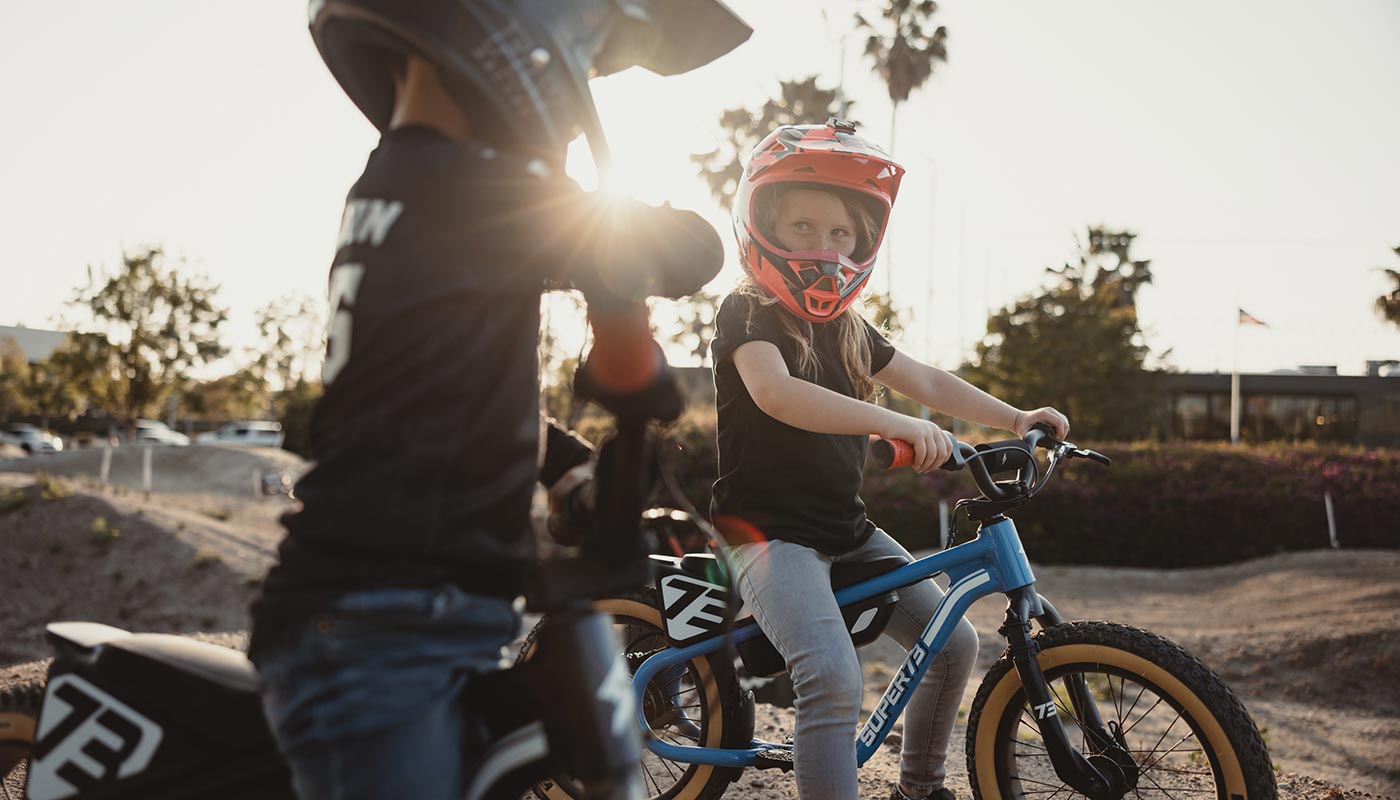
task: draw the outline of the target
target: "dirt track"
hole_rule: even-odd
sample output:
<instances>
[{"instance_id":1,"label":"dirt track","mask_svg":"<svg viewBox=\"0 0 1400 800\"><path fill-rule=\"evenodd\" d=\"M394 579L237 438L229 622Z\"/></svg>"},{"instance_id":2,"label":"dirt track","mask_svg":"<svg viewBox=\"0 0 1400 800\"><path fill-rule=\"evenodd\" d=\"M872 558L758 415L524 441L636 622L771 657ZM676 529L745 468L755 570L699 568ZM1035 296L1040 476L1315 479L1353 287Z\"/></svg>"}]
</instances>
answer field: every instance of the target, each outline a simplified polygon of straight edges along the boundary
<instances>
[{"instance_id":1,"label":"dirt track","mask_svg":"<svg viewBox=\"0 0 1400 800\"><path fill-rule=\"evenodd\" d=\"M1400 799L1400 551L1316 551L1281 555L1229 567L1172 572L1078 567L1038 567L1039 588L1067 618L1108 618L1153 630L1186 646L1214 668L1242 698L1264 732L1280 777L1280 798L1347 800L1375 795ZM246 628L246 606L280 536L275 516L287 507L286 500L241 500L224 493L153 494L78 489L70 498L43 500L33 487L34 501L0 516L0 567L8 588L0 599L0 665L0 686L39 670L19 663L43 656L42 624L49 620L83 618L144 630L237 632ZM748 771L724 797L741 800L797 797L790 775ZM1004 605L991 597L974 606L970 615L982 638L981 665L989 664L1003 648L995 633ZM862 796L884 800L897 773L897 753L885 748L862 771ZM867 649L868 707L872 707L900 654L882 643ZM961 797L968 796L960 727L953 745L949 785ZM770 739L792 729L791 710L763 706L759 714L773 729L760 734ZM30 477L4 472L0 465L0 490L32 482ZM97 516L122 533L113 539L93 530ZM969 706L980 672L975 674L963 704Z\"/></svg>"}]
</instances>

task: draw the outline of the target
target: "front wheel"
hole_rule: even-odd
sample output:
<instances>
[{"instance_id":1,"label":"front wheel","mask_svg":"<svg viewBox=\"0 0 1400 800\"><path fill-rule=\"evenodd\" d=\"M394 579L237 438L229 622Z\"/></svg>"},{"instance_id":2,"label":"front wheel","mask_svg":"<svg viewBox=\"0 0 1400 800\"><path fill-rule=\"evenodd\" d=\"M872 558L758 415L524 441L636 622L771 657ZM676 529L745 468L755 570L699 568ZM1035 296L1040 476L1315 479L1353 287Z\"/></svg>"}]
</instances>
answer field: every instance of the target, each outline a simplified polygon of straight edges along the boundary
<instances>
[{"instance_id":1,"label":"front wheel","mask_svg":"<svg viewBox=\"0 0 1400 800\"><path fill-rule=\"evenodd\" d=\"M37 729L37 721L43 699L44 685L42 679L0 689L0 799L20 798L23 793L25 774Z\"/></svg>"},{"instance_id":2,"label":"front wheel","mask_svg":"<svg viewBox=\"0 0 1400 800\"><path fill-rule=\"evenodd\" d=\"M1158 799L1275 800L1276 786L1267 750L1244 706L1208 667L1174 643L1146 631L1108 622L1072 622L1048 628L1034 636L1041 649L1037 658L1054 695L1057 714L1072 745L1119 788L1115 796ZM1027 704L1021 681L1009 656L1003 654L984 678L970 712L967 737L968 770L974 797L989 800L1084 797L1056 777L1035 716ZM1086 694L1108 736L1094 734Z\"/></svg>"},{"instance_id":3,"label":"front wheel","mask_svg":"<svg viewBox=\"0 0 1400 800\"><path fill-rule=\"evenodd\" d=\"M725 747L740 732L725 730L735 722L741 692L732 668L727 669L717 655L697 657L655 677L645 690L644 712L651 729L649 734L671 743L686 746ZM651 589L624 597L600 599L592 603L593 609L611 615L628 669L633 673L647 657L669 647ZM734 770L665 760L644 748L640 774L650 800L715 800L736 776ZM534 786L534 793L543 800L577 800L584 796L584 789L568 776L562 775ZM521 649L518 661L532 657L540 626L534 627Z\"/></svg>"}]
</instances>

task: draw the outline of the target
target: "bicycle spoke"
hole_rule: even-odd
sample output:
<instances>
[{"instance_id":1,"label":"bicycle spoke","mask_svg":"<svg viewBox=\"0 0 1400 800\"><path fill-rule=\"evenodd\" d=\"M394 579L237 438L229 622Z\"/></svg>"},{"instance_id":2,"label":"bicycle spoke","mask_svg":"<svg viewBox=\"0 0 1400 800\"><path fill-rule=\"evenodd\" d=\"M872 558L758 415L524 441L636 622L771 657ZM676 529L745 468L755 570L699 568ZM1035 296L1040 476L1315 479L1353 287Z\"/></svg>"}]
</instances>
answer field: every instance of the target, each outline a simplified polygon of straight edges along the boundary
<instances>
[{"instance_id":1,"label":"bicycle spoke","mask_svg":"<svg viewBox=\"0 0 1400 800\"><path fill-rule=\"evenodd\" d=\"M1070 787L1062 783L1057 785L1052 783L1019 776L1018 779L1023 786L1022 794L1026 796L1037 795L1046 795L1048 800L1055 797ZM1035 791L1028 791L1024 790L1024 784L1032 784L1038 786L1053 787Z\"/></svg>"},{"instance_id":2,"label":"bicycle spoke","mask_svg":"<svg viewBox=\"0 0 1400 800\"><path fill-rule=\"evenodd\" d=\"M1161 762L1162 759L1174 752L1184 752L1176 748L1195 734L1188 731L1183 737L1164 750L1159 747L1155 747L1148 753L1155 754L1160 753L1161 755L1153 761L1143 764L1146 768Z\"/></svg>"},{"instance_id":3,"label":"bicycle spoke","mask_svg":"<svg viewBox=\"0 0 1400 800\"><path fill-rule=\"evenodd\" d=\"M1159 697L1157 701L1149 708L1131 725L1124 728L1123 733L1125 738L1134 728L1151 714L1153 710L1164 702L1164 699Z\"/></svg>"},{"instance_id":4,"label":"bicycle spoke","mask_svg":"<svg viewBox=\"0 0 1400 800\"><path fill-rule=\"evenodd\" d=\"M1136 708L1143 695L1148 689L1144 686L1140 686L1138 694L1134 699L1132 706L1128 710L1126 716L1120 716L1119 720L1120 724L1131 718L1132 713ZM1126 679L1120 679L1120 689L1125 687ZM1150 709L1143 713L1144 718L1151 709ZM1127 731L1123 732L1126 736Z\"/></svg>"}]
</instances>

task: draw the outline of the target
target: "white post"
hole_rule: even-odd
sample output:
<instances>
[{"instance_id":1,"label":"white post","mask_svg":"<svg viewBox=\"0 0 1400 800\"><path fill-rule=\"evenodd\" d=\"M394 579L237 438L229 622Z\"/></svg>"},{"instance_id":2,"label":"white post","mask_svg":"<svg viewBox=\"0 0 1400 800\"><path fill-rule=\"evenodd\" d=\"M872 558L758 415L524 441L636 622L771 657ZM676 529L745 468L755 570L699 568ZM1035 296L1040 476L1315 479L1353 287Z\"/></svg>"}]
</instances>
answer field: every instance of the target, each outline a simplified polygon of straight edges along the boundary
<instances>
[{"instance_id":1,"label":"white post","mask_svg":"<svg viewBox=\"0 0 1400 800\"><path fill-rule=\"evenodd\" d=\"M100 471L100 483L105 486L109 483L112 454L112 448L109 441L102 449L102 453Z\"/></svg>"},{"instance_id":2,"label":"white post","mask_svg":"<svg viewBox=\"0 0 1400 800\"><path fill-rule=\"evenodd\" d=\"M144 492L149 495L152 488L152 445L145 445L143 449L142 462L142 483Z\"/></svg>"},{"instance_id":3,"label":"white post","mask_svg":"<svg viewBox=\"0 0 1400 800\"><path fill-rule=\"evenodd\" d=\"M1231 430L1231 445L1238 445L1240 436L1240 377L1238 363L1238 342L1239 322L1237 318L1234 326L1231 383L1230 422ZM1238 308L1236 313L1238 317Z\"/></svg>"},{"instance_id":4,"label":"white post","mask_svg":"<svg viewBox=\"0 0 1400 800\"><path fill-rule=\"evenodd\" d=\"M1334 508L1330 492L1324 492L1324 500L1328 524L1330 547L1338 550L1340 546L1337 537L1334 513Z\"/></svg>"},{"instance_id":5,"label":"white post","mask_svg":"<svg viewBox=\"0 0 1400 800\"><path fill-rule=\"evenodd\" d=\"M949 539L949 509L946 500L940 500L938 507L939 514L940 546L941 549L946 549Z\"/></svg>"}]
</instances>

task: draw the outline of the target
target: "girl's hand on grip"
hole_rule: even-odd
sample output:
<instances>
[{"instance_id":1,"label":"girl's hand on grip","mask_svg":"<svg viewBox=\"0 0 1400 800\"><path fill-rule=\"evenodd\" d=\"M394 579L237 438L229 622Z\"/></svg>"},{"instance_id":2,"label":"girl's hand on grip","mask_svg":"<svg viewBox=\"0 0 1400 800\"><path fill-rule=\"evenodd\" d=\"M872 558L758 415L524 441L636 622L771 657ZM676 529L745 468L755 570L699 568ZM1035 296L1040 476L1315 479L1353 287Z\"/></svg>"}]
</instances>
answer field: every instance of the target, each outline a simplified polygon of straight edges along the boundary
<instances>
[{"instance_id":1,"label":"girl's hand on grip","mask_svg":"<svg viewBox=\"0 0 1400 800\"><path fill-rule=\"evenodd\" d=\"M1068 436L1070 425L1066 416L1052 407L1043 407L1030 411L1018 411L1014 423L1014 430L1017 435L1023 437L1037 424L1043 422L1053 429L1055 438L1063 441Z\"/></svg>"},{"instance_id":2,"label":"girl's hand on grip","mask_svg":"<svg viewBox=\"0 0 1400 800\"><path fill-rule=\"evenodd\" d=\"M904 440L914 448L914 458L911 467L917 472L926 473L939 467L952 456L951 438L935 423L892 412L891 424L884 430L878 433L884 438Z\"/></svg>"}]
</instances>

